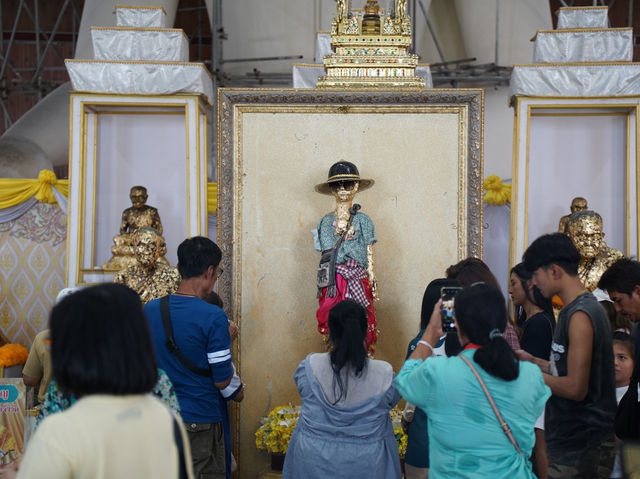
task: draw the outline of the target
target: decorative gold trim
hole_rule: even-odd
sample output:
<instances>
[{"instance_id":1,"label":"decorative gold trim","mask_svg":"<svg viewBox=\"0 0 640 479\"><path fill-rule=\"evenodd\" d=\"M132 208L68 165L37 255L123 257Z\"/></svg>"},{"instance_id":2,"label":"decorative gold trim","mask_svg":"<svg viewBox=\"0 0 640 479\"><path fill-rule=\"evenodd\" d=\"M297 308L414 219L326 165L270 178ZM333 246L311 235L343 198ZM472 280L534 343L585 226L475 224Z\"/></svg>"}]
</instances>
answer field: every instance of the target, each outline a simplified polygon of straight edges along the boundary
<instances>
[{"instance_id":1,"label":"decorative gold trim","mask_svg":"<svg viewBox=\"0 0 640 479\"><path fill-rule=\"evenodd\" d=\"M163 6L134 6L116 5L115 8L118 9L142 10L161 10L165 15L166 16L167 14Z\"/></svg>"},{"instance_id":2,"label":"decorative gold trim","mask_svg":"<svg viewBox=\"0 0 640 479\"><path fill-rule=\"evenodd\" d=\"M630 145L631 113L626 116L626 165L625 178L626 182L625 201L626 220L625 229L626 236L625 247L626 255L630 257L630 209L629 211L631 190L630 185L630 164L631 154Z\"/></svg>"},{"instance_id":3,"label":"decorative gold trim","mask_svg":"<svg viewBox=\"0 0 640 479\"><path fill-rule=\"evenodd\" d=\"M197 234L202 236L202 184L201 167L202 159L200 153L200 125L199 106L197 103L195 106L195 116L194 114L195 122L196 146L197 190ZM206 199L205 201L205 209L206 207Z\"/></svg>"},{"instance_id":4,"label":"decorative gold trim","mask_svg":"<svg viewBox=\"0 0 640 479\"><path fill-rule=\"evenodd\" d=\"M93 138L93 189L92 194L93 198L92 203L92 222L93 226L91 229L92 234L91 237L91 267L96 266L95 255L95 242L96 206L97 162L97 152L98 124L99 114L92 113L94 121Z\"/></svg>"},{"instance_id":5,"label":"decorative gold trim","mask_svg":"<svg viewBox=\"0 0 640 479\"><path fill-rule=\"evenodd\" d=\"M130 31L153 32L180 32L184 38L188 40L188 38L183 29L176 28L154 27L136 27L114 26L91 26L90 30L117 31Z\"/></svg>"},{"instance_id":6,"label":"decorative gold trim","mask_svg":"<svg viewBox=\"0 0 640 479\"><path fill-rule=\"evenodd\" d=\"M558 33L579 33L598 32L629 31L633 32L633 28L629 27L610 28L600 27L594 27L592 28L588 27L583 28L573 28L550 30L537 30L536 35L542 33L546 34L549 33L555 34Z\"/></svg>"},{"instance_id":7,"label":"decorative gold trim","mask_svg":"<svg viewBox=\"0 0 640 479\"><path fill-rule=\"evenodd\" d=\"M190 236L191 234L191 215L190 217L191 209L190 200L191 196L190 181L191 177L190 170L190 165L191 157L189 149L190 149L189 132L189 105L185 103L185 120L186 158L186 182L187 202L186 206L187 214L187 231Z\"/></svg>"},{"instance_id":8,"label":"decorative gold trim","mask_svg":"<svg viewBox=\"0 0 640 479\"><path fill-rule=\"evenodd\" d=\"M518 140L520 137L520 113L519 104L520 100L518 97L516 104L514 116L512 151L512 190L511 197L510 220L509 263L509 272L517 262L516 254L517 246L517 222L519 173L517 166L519 163L519 155Z\"/></svg>"},{"instance_id":9,"label":"decorative gold trim","mask_svg":"<svg viewBox=\"0 0 640 479\"><path fill-rule=\"evenodd\" d=\"M522 251L525 251L528 243L528 221L529 191L529 176L530 154L530 134L531 112L531 105L527 105L527 129L526 144L525 167L525 187L524 210L523 247Z\"/></svg>"},{"instance_id":10,"label":"decorative gold trim","mask_svg":"<svg viewBox=\"0 0 640 479\"><path fill-rule=\"evenodd\" d=\"M579 62L557 63L552 63L526 64L514 64L512 68L521 67L531 68L535 67L537 68L554 67L565 67L578 66L582 67L589 66L636 66L640 65L640 63L636 62L608 61L596 62L593 61L589 62ZM557 98L563 98L562 96Z\"/></svg>"},{"instance_id":11,"label":"decorative gold trim","mask_svg":"<svg viewBox=\"0 0 640 479\"><path fill-rule=\"evenodd\" d=\"M640 105L636 105L635 112L635 168L636 177L635 188L636 192L635 215L636 219L640 216L638 213L638 208L640 208L640 140L639 136L640 130ZM640 221L636 220L636 245L637 251L640 252Z\"/></svg>"},{"instance_id":12,"label":"decorative gold trim","mask_svg":"<svg viewBox=\"0 0 640 479\"><path fill-rule=\"evenodd\" d=\"M539 113L532 113L532 117L560 116L567 116L569 117L574 116L578 117L587 116L628 116L628 114L623 112L594 112L574 113L567 113L565 114L541 112Z\"/></svg>"},{"instance_id":13,"label":"decorative gold trim","mask_svg":"<svg viewBox=\"0 0 640 479\"><path fill-rule=\"evenodd\" d=\"M557 12L561 10L584 10L603 9L608 10L608 6L576 6L574 7L560 7L555 11Z\"/></svg>"},{"instance_id":14,"label":"decorative gold trim","mask_svg":"<svg viewBox=\"0 0 640 479\"><path fill-rule=\"evenodd\" d=\"M69 96L69 122L68 131L70 148L68 154L69 193L69 199L71 201L73 180L72 156L73 150L73 121L74 115L73 96ZM71 275L70 266L70 247L71 225L72 222L68 216L67 221L66 250L65 261L66 265L65 272L64 286L68 288L70 283L69 280ZM69 200L68 206L72 203ZM68 209L67 213L69 213Z\"/></svg>"}]
</instances>

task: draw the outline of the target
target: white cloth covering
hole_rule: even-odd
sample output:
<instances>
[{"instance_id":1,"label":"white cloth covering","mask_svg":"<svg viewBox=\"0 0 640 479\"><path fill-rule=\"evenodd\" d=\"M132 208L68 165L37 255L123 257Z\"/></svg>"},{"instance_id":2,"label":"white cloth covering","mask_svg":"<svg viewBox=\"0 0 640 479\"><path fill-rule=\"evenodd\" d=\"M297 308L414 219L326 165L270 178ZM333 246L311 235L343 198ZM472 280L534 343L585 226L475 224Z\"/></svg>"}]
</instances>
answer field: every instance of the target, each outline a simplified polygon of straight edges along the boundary
<instances>
[{"instance_id":1,"label":"white cloth covering","mask_svg":"<svg viewBox=\"0 0 640 479\"><path fill-rule=\"evenodd\" d=\"M601 7L570 7L560 8L558 12L558 20L557 29L580 28L605 28L609 26L608 17L608 7L605 6Z\"/></svg>"},{"instance_id":2,"label":"white cloth covering","mask_svg":"<svg viewBox=\"0 0 640 479\"><path fill-rule=\"evenodd\" d=\"M539 63L596 62L596 61L631 62L633 57L633 28L616 28L614 29L590 29L539 31L535 37L533 63Z\"/></svg>"},{"instance_id":3,"label":"white cloth covering","mask_svg":"<svg viewBox=\"0 0 640 479\"><path fill-rule=\"evenodd\" d=\"M65 64L69 73L73 87L77 91L104 93L139 94L201 93L205 95L209 103L213 104L213 82L205 66L201 63L155 62L136 61L132 62L120 62L101 60L65 60Z\"/></svg>"},{"instance_id":4,"label":"white cloth covering","mask_svg":"<svg viewBox=\"0 0 640 479\"><path fill-rule=\"evenodd\" d=\"M118 6L116 9L116 20L118 26L129 27L141 27L162 28L166 27L166 13L162 7L138 7Z\"/></svg>"},{"instance_id":5,"label":"white cloth covering","mask_svg":"<svg viewBox=\"0 0 640 479\"><path fill-rule=\"evenodd\" d=\"M168 61L189 62L188 40L182 29L166 29L152 28L138 29L118 27L92 27L91 31L95 60L126 60Z\"/></svg>"},{"instance_id":6,"label":"white cloth covering","mask_svg":"<svg viewBox=\"0 0 640 479\"><path fill-rule=\"evenodd\" d=\"M515 95L530 96L611 96L640 95L640 63L602 63L589 63L522 65L515 65L511 77L509 98Z\"/></svg>"}]
</instances>

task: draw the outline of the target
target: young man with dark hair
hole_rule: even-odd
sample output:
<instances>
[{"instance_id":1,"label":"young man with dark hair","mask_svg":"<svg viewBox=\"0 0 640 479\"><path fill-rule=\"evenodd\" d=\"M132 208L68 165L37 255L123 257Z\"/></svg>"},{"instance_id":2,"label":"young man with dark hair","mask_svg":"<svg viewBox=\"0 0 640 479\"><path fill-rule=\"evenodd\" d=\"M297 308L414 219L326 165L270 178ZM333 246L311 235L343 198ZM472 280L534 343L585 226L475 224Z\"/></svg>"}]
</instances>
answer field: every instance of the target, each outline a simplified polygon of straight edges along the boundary
<instances>
[{"instance_id":1,"label":"young man with dark hair","mask_svg":"<svg viewBox=\"0 0 640 479\"><path fill-rule=\"evenodd\" d=\"M181 282L176 293L168 296L168 302L163 298L149 302L145 308L159 365L171 379L180 403L182 417L188 433L196 478L229 478L230 470L229 433L226 400L242 401L243 395L243 386L236 374L231 355L231 341L227 317L220 307L204 302L222 271L220 267L221 251L215 243L204 237L193 237L182 242L178 248L178 270L181 276ZM171 351L167 342L167 324L171 325L174 347Z\"/></svg>"},{"instance_id":2,"label":"young man with dark hair","mask_svg":"<svg viewBox=\"0 0 640 479\"><path fill-rule=\"evenodd\" d=\"M558 233L542 236L535 240L525 252L523 256L524 267L533 272L533 284L539 288L545 297L559 296L564 305L559 315L551 349L550 361L535 358L524 351L518 351L519 358L536 363L542 370L545 381L553 393L546 406L545 429L549 460L549 479L574 477L609 478L615 455L615 438L613 429L616 406L614 366L610 325L606 314L595 297L584 288L578 276L579 252L565 234Z\"/></svg>"},{"instance_id":3,"label":"young man with dark hair","mask_svg":"<svg viewBox=\"0 0 640 479\"><path fill-rule=\"evenodd\" d=\"M623 258L615 262L607 269L599 280L598 287L603 290L607 291L614 305L616 311L629 315L635 321L640 320L640 262L632 260L627 258Z\"/></svg>"}]
</instances>

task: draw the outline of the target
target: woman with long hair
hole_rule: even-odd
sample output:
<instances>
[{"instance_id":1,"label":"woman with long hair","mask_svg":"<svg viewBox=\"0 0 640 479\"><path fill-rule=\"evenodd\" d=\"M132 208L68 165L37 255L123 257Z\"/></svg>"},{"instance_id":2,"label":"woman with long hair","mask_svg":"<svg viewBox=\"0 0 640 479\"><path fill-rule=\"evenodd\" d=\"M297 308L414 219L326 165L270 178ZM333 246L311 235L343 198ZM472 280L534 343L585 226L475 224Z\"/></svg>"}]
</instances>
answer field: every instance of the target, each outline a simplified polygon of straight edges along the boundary
<instances>
[{"instance_id":1,"label":"woman with long hair","mask_svg":"<svg viewBox=\"0 0 640 479\"><path fill-rule=\"evenodd\" d=\"M52 373L62 390L79 398L73 407L44 419L31 440L18 471L17 478L81 478L150 477L162 479L193 478L189 444L182 422L168 407L150 394L158 379L157 365L147 323L138 294L126 286L115 284L102 284L81 290L65 298L53 308L50 317Z\"/></svg>"},{"instance_id":2,"label":"woman with long hair","mask_svg":"<svg viewBox=\"0 0 640 479\"><path fill-rule=\"evenodd\" d=\"M548 360L555 327L555 320L551 300L544 297L538 288L532 282L532 273L525 268L522 262L511 268L509 292L513 304L517 309L516 321L521 331L520 340L521 348L536 357Z\"/></svg>"},{"instance_id":3,"label":"woman with long hair","mask_svg":"<svg viewBox=\"0 0 640 479\"><path fill-rule=\"evenodd\" d=\"M328 321L330 342L333 346L331 352L311 354L299 364L294 376L302 401L302 407L298 422L292 435L285 458L283 478L323 479L331 477L365 477L373 479L400 479L401 475L399 457L389 413L400 397L393 384L394 373L389 363L368 358L365 345L367 330L367 315L365 309L353 300L343 300L330 310Z\"/></svg>"},{"instance_id":4,"label":"woman with long hair","mask_svg":"<svg viewBox=\"0 0 640 479\"><path fill-rule=\"evenodd\" d=\"M543 380L541 372L531 364L518 361L513 351L502 336L507 320L505 300L501 292L493 286L479 283L462 290L455 298L455 322L458 336L464 350L457 356L451 357L433 357L433 345L442 336L439 302L433 310L432 318L416 348L396 378L395 383L403 397L425 411L428 417L430 470L429 479L502 477L535 478L529 459L534 442L534 423L541 413L550 392ZM502 423L507 423L509 433L502 427Z\"/></svg>"}]
</instances>

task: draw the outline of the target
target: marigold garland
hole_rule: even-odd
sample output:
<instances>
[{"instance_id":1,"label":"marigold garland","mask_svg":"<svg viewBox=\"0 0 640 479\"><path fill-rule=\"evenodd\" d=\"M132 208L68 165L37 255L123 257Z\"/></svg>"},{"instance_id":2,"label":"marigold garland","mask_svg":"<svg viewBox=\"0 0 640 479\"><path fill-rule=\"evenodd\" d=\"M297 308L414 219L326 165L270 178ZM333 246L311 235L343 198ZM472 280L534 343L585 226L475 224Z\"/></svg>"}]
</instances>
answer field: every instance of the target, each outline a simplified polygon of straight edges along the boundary
<instances>
[{"instance_id":1,"label":"marigold garland","mask_svg":"<svg viewBox=\"0 0 640 479\"><path fill-rule=\"evenodd\" d=\"M260 450L264 450L274 454L285 454L287 450L292 433L297 423L301 407L289 405L287 406L279 406L275 408L265 417L261 418L261 425L255 433L256 447ZM394 434L398 447L398 451L401 458L405 456L408 439L401 426L401 412L398 408L394 408L390 413L393 425Z\"/></svg>"},{"instance_id":2,"label":"marigold garland","mask_svg":"<svg viewBox=\"0 0 640 479\"><path fill-rule=\"evenodd\" d=\"M7 367L14 366L19 364L23 364L26 362L28 355L28 350L23 346L19 344L6 344L0 348L0 367Z\"/></svg>"},{"instance_id":3,"label":"marigold garland","mask_svg":"<svg viewBox=\"0 0 640 479\"><path fill-rule=\"evenodd\" d=\"M509 203L511 199L511 184L503 183L499 176L495 175L491 175L484 180L483 189L485 191L484 200L487 204L501 206Z\"/></svg>"}]
</instances>

